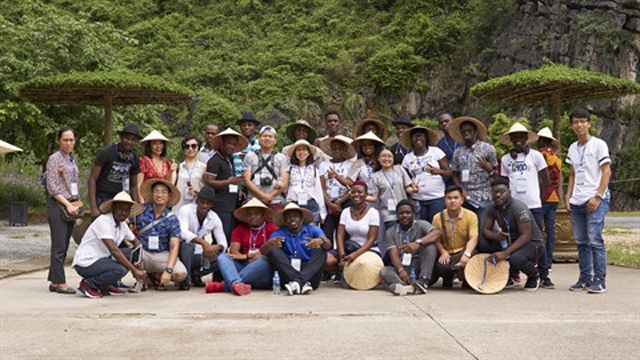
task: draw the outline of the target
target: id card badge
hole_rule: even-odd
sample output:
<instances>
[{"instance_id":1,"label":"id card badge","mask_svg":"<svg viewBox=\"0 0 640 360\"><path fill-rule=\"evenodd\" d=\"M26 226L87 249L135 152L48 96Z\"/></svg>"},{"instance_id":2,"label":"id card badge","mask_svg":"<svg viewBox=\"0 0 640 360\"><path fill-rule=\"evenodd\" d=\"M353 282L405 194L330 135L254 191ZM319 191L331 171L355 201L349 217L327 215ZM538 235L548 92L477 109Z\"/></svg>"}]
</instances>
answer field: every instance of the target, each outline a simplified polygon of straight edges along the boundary
<instances>
[{"instance_id":1,"label":"id card badge","mask_svg":"<svg viewBox=\"0 0 640 360\"><path fill-rule=\"evenodd\" d=\"M388 198L387 205L388 210L390 213L394 213L396 212L396 208L397 204L396 205L396 200L392 198L390 198L389 200Z\"/></svg>"},{"instance_id":2,"label":"id card badge","mask_svg":"<svg viewBox=\"0 0 640 360\"><path fill-rule=\"evenodd\" d=\"M79 193L78 192L78 183L76 182L71 182L70 190L72 198L77 198Z\"/></svg>"},{"instance_id":3,"label":"id card badge","mask_svg":"<svg viewBox=\"0 0 640 360\"><path fill-rule=\"evenodd\" d=\"M238 186L234 184L230 184L229 187L229 192L232 193L238 193Z\"/></svg>"},{"instance_id":4,"label":"id card badge","mask_svg":"<svg viewBox=\"0 0 640 360\"><path fill-rule=\"evenodd\" d=\"M305 190L300 190L298 193L298 205L303 207L307 206L307 194Z\"/></svg>"},{"instance_id":5,"label":"id card badge","mask_svg":"<svg viewBox=\"0 0 640 360\"><path fill-rule=\"evenodd\" d=\"M582 169L580 169L575 172L576 180L576 185L581 186L582 186L585 184L586 178L586 172Z\"/></svg>"},{"instance_id":6,"label":"id card badge","mask_svg":"<svg viewBox=\"0 0 640 360\"><path fill-rule=\"evenodd\" d=\"M402 260L402 265L405 266L411 266L412 256L412 254L410 253L403 253Z\"/></svg>"},{"instance_id":7,"label":"id card badge","mask_svg":"<svg viewBox=\"0 0 640 360\"><path fill-rule=\"evenodd\" d=\"M123 191L130 193L130 178L127 173L123 179L122 183L123 189L122 187Z\"/></svg>"},{"instance_id":8,"label":"id card badge","mask_svg":"<svg viewBox=\"0 0 640 360\"><path fill-rule=\"evenodd\" d=\"M519 178L517 179L516 180L516 192L519 194L524 194L526 193L527 183L527 179L525 178Z\"/></svg>"},{"instance_id":9,"label":"id card badge","mask_svg":"<svg viewBox=\"0 0 640 360\"><path fill-rule=\"evenodd\" d=\"M202 245L198 244L195 244L194 250L194 254L196 254L198 255L203 253L203 249Z\"/></svg>"},{"instance_id":10,"label":"id card badge","mask_svg":"<svg viewBox=\"0 0 640 360\"><path fill-rule=\"evenodd\" d=\"M193 195L189 192L189 188L187 187L185 187L183 191L183 198L186 200L192 200L194 199Z\"/></svg>"},{"instance_id":11,"label":"id card badge","mask_svg":"<svg viewBox=\"0 0 640 360\"><path fill-rule=\"evenodd\" d=\"M340 194L339 193L339 188L336 186L334 186L329 189L329 195L330 199L336 199L338 198Z\"/></svg>"},{"instance_id":12,"label":"id card badge","mask_svg":"<svg viewBox=\"0 0 640 360\"><path fill-rule=\"evenodd\" d=\"M148 241L149 249L152 250L159 250L159 236L155 235L152 235L148 237Z\"/></svg>"},{"instance_id":13,"label":"id card badge","mask_svg":"<svg viewBox=\"0 0 640 360\"><path fill-rule=\"evenodd\" d=\"M464 182L469 182L470 178L470 170L468 169L463 169L461 173L461 181Z\"/></svg>"},{"instance_id":14,"label":"id card badge","mask_svg":"<svg viewBox=\"0 0 640 360\"><path fill-rule=\"evenodd\" d=\"M249 249L248 253L250 254L254 254L259 252L259 249L253 248L251 249Z\"/></svg>"},{"instance_id":15,"label":"id card badge","mask_svg":"<svg viewBox=\"0 0 640 360\"><path fill-rule=\"evenodd\" d=\"M292 259L291 257L291 265L296 271L300 272L301 270L301 258L297 257L293 257Z\"/></svg>"}]
</instances>

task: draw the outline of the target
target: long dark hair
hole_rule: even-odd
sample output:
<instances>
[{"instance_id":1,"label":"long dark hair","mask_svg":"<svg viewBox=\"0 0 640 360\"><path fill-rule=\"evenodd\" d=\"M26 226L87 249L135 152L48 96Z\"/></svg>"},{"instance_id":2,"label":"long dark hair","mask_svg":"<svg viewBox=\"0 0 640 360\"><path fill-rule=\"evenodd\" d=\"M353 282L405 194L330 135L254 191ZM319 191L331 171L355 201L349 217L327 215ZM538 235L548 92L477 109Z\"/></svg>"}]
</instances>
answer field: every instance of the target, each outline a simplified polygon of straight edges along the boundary
<instances>
[{"instance_id":1,"label":"long dark hair","mask_svg":"<svg viewBox=\"0 0 640 360\"><path fill-rule=\"evenodd\" d=\"M298 166L300 166L299 160L297 158L295 153L297 148L293 151L291 158L290 156L290 164ZM309 153L308 157L306 161L306 166L314 164L315 160L315 159L312 153L311 154L311 149L307 146L308 150L309 148Z\"/></svg>"}]
</instances>

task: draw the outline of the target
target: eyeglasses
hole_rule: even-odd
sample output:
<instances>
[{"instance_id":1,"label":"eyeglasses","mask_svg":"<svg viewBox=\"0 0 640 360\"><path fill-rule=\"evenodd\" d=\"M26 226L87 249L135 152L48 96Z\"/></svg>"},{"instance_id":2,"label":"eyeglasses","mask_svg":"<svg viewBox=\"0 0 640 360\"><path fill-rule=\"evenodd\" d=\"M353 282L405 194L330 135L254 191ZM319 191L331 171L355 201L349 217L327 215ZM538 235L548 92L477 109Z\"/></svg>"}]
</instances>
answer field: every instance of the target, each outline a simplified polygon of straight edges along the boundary
<instances>
[{"instance_id":1,"label":"eyeglasses","mask_svg":"<svg viewBox=\"0 0 640 360\"><path fill-rule=\"evenodd\" d=\"M194 149L194 150L198 148L198 145L196 144L186 144L183 146L184 150L193 149Z\"/></svg>"},{"instance_id":2,"label":"eyeglasses","mask_svg":"<svg viewBox=\"0 0 640 360\"><path fill-rule=\"evenodd\" d=\"M169 192L168 190L162 189L154 189L153 192L155 194L168 194Z\"/></svg>"}]
</instances>

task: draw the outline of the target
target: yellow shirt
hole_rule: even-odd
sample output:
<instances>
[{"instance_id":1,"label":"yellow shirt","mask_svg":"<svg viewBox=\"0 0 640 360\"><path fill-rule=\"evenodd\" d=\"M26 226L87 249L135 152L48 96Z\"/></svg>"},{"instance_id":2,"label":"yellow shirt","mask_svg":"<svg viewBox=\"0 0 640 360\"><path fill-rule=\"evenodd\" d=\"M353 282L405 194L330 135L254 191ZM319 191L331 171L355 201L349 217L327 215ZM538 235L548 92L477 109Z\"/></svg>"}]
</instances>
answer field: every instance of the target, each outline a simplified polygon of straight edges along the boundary
<instances>
[{"instance_id":1,"label":"yellow shirt","mask_svg":"<svg viewBox=\"0 0 640 360\"><path fill-rule=\"evenodd\" d=\"M449 217L448 210L445 209L442 213L444 213L444 222L446 226L446 239L445 236L445 230L443 227L441 213L436 214L433 219L433 225L441 231L441 240L444 247L450 255L465 250L467 242L469 241L471 236L478 236L478 220L476 214L462 207L457 218L452 219Z\"/></svg>"}]
</instances>

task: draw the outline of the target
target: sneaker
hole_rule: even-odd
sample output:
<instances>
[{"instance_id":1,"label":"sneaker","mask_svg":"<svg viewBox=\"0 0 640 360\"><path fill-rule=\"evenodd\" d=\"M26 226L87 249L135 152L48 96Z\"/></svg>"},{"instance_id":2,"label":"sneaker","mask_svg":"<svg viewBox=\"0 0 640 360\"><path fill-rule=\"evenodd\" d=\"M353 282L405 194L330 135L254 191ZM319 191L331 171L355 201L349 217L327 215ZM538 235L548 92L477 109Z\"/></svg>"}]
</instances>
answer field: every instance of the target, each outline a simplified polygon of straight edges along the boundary
<instances>
[{"instance_id":1,"label":"sneaker","mask_svg":"<svg viewBox=\"0 0 640 360\"><path fill-rule=\"evenodd\" d=\"M84 295L89 298L101 298L103 294L99 291L90 287L83 279L78 286L78 291L79 291Z\"/></svg>"},{"instance_id":2,"label":"sneaker","mask_svg":"<svg viewBox=\"0 0 640 360\"><path fill-rule=\"evenodd\" d=\"M309 294L313 289L312 284L311 286L310 282L306 282L302 287L300 291L301 294L304 295Z\"/></svg>"},{"instance_id":3,"label":"sneaker","mask_svg":"<svg viewBox=\"0 0 640 360\"><path fill-rule=\"evenodd\" d=\"M201 277L198 275L192 274L191 278L191 282L194 287L199 287L197 288L205 287L205 283L203 282Z\"/></svg>"},{"instance_id":4,"label":"sneaker","mask_svg":"<svg viewBox=\"0 0 640 360\"><path fill-rule=\"evenodd\" d=\"M551 280L551 279L547 277L547 278L541 280L540 285L542 288L551 290L555 289L555 286Z\"/></svg>"},{"instance_id":5,"label":"sneaker","mask_svg":"<svg viewBox=\"0 0 640 360\"><path fill-rule=\"evenodd\" d=\"M518 275L516 275L512 277L514 284L514 286L518 286L522 285L522 280L520 276Z\"/></svg>"},{"instance_id":6,"label":"sneaker","mask_svg":"<svg viewBox=\"0 0 640 360\"><path fill-rule=\"evenodd\" d=\"M122 290L127 291L130 287L122 282L123 281L118 281L115 286L117 288Z\"/></svg>"},{"instance_id":7,"label":"sneaker","mask_svg":"<svg viewBox=\"0 0 640 360\"><path fill-rule=\"evenodd\" d=\"M604 280L597 280L590 284L587 288L588 293L596 294L598 293L602 293L606 292L606 286Z\"/></svg>"},{"instance_id":8,"label":"sneaker","mask_svg":"<svg viewBox=\"0 0 640 360\"><path fill-rule=\"evenodd\" d=\"M208 293L214 293L223 292L224 288L224 284L222 282L214 281L207 281L205 285L205 292Z\"/></svg>"},{"instance_id":9,"label":"sneaker","mask_svg":"<svg viewBox=\"0 0 640 360\"><path fill-rule=\"evenodd\" d=\"M414 288L423 294L426 294L429 286L429 279L425 277L420 277L420 278L416 280L413 284Z\"/></svg>"},{"instance_id":10,"label":"sneaker","mask_svg":"<svg viewBox=\"0 0 640 360\"><path fill-rule=\"evenodd\" d=\"M505 289L511 289L515 287L516 285L513 279L513 278L509 277L505 286Z\"/></svg>"},{"instance_id":11,"label":"sneaker","mask_svg":"<svg viewBox=\"0 0 640 360\"><path fill-rule=\"evenodd\" d=\"M101 290L101 291L103 295L120 296L124 295L127 291L112 285L108 285Z\"/></svg>"},{"instance_id":12,"label":"sneaker","mask_svg":"<svg viewBox=\"0 0 640 360\"><path fill-rule=\"evenodd\" d=\"M582 280L579 280L568 289L571 291L581 291L586 290L587 286L587 284L586 283L581 281Z\"/></svg>"},{"instance_id":13,"label":"sneaker","mask_svg":"<svg viewBox=\"0 0 640 360\"><path fill-rule=\"evenodd\" d=\"M340 273L335 273L333 276L333 284L339 285L342 284L343 280L342 279L342 274Z\"/></svg>"},{"instance_id":14,"label":"sneaker","mask_svg":"<svg viewBox=\"0 0 640 360\"><path fill-rule=\"evenodd\" d=\"M332 275L330 272L324 271L321 273L321 277L320 282L322 283L326 283L331 280L332 276Z\"/></svg>"},{"instance_id":15,"label":"sneaker","mask_svg":"<svg viewBox=\"0 0 640 360\"><path fill-rule=\"evenodd\" d=\"M527 280L524 286L524 290L527 291L536 291L538 288L540 284L540 279L539 275L536 270L536 272L530 276L527 276Z\"/></svg>"},{"instance_id":16,"label":"sneaker","mask_svg":"<svg viewBox=\"0 0 640 360\"><path fill-rule=\"evenodd\" d=\"M182 291L186 291L190 290L191 284L191 283L189 279L185 279L180 283L178 285L178 289Z\"/></svg>"},{"instance_id":17,"label":"sneaker","mask_svg":"<svg viewBox=\"0 0 640 360\"><path fill-rule=\"evenodd\" d=\"M401 283L396 283L389 286L389 290L395 295L398 296L404 296L415 291L414 287L411 285L404 285Z\"/></svg>"},{"instance_id":18,"label":"sneaker","mask_svg":"<svg viewBox=\"0 0 640 360\"><path fill-rule=\"evenodd\" d=\"M240 282L238 282L233 284L231 288L234 295L242 296L249 295L251 291L251 285Z\"/></svg>"},{"instance_id":19,"label":"sneaker","mask_svg":"<svg viewBox=\"0 0 640 360\"><path fill-rule=\"evenodd\" d=\"M442 288L445 289L451 289L453 286L453 275L444 275L442 279Z\"/></svg>"},{"instance_id":20,"label":"sneaker","mask_svg":"<svg viewBox=\"0 0 640 360\"><path fill-rule=\"evenodd\" d=\"M288 293L288 295L292 296L295 295L300 294L300 287L299 283L295 281L292 281L288 283L284 285L284 286Z\"/></svg>"}]
</instances>

